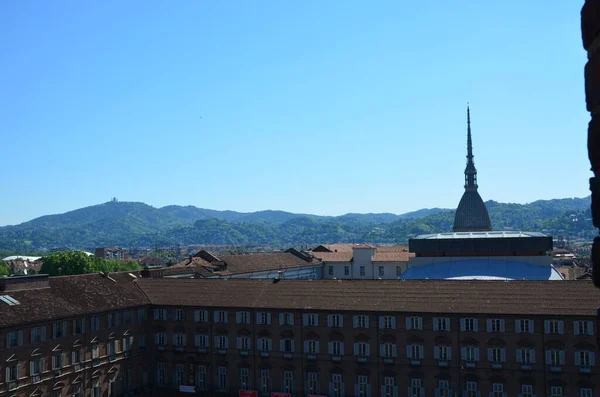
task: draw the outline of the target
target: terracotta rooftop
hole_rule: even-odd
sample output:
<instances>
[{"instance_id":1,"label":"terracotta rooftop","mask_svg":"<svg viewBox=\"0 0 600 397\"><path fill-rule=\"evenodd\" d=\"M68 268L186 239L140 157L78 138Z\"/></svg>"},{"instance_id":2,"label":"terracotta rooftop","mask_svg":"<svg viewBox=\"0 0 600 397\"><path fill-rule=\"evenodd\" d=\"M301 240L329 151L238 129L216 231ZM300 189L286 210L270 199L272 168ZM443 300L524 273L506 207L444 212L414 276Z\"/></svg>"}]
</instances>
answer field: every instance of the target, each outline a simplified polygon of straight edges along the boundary
<instances>
[{"instance_id":1,"label":"terracotta rooftop","mask_svg":"<svg viewBox=\"0 0 600 397\"><path fill-rule=\"evenodd\" d=\"M356 247L359 245L345 244L336 244L332 245L320 246L311 252L314 257L320 259L325 262L349 262L353 257L352 247ZM372 260L374 262L408 262L410 257L415 257L414 253L408 252L408 247L403 245L396 245L392 246L383 246L371 247L375 249L375 254ZM363 245L367 248L372 246ZM326 251L325 249L329 249L331 251Z\"/></svg>"},{"instance_id":2,"label":"terracotta rooftop","mask_svg":"<svg viewBox=\"0 0 600 397\"><path fill-rule=\"evenodd\" d=\"M600 291L589 281L570 282L560 281L479 281L417 280L406 281L386 280L284 280L274 285L271 280L222 279L201 280L179 279L139 279L136 282L154 304L163 305L218 307L237 307L304 310L380 311L439 313L550 315L569 315L594 316L600 301Z\"/></svg>"},{"instance_id":3,"label":"terracotta rooftop","mask_svg":"<svg viewBox=\"0 0 600 397\"><path fill-rule=\"evenodd\" d=\"M316 247L311 251L315 252L348 252L352 253L352 251L354 244L328 244L326 245L320 245Z\"/></svg>"},{"instance_id":4,"label":"terracotta rooftop","mask_svg":"<svg viewBox=\"0 0 600 397\"><path fill-rule=\"evenodd\" d=\"M317 263L308 262L290 253L237 254L233 255L219 254L218 256L204 251L201 256L197 255L182 261L170 267L161 269L165 276L189 273L196 273L206 277L218 275L227 275L265 271L303 267L309 266L313 266Z\"/></svg>"},{"instance_id":5,"label":"terracotta rooftop","mask_svg":"<svg viewBox=\"0 0 600 397\"><path fill-rule=\"evenodd\" d=\"M325 262L349 262L353 257L352 251L348 252L312 252L314 257L320 259Z\"/></svg>"},{"instance_id":6,"label":"terracotta rooftop","mask_svg":"<svg viewBox=\"0 0 600 397\"><path fill-rule=\"evenodd\" d=\"M372 261L373 262L408 262L410 257L414 257L416 254L405 251L396 251L380 252L378 247Z\"/></svg>"},{"instance_id":7,"label":"terracotta rooftop","mask_svg":"<svg viewBox=\"0 0 600 397\"><path fill-rule=\"evenodd\" d=\"M264 254L251 254L229 255L218 255L219 259L226 263L226 268L231 274L235 274L253 272L272 270L277 270L280 268L294 268L310 266L314 266L315 263L307 262L290 253L266 253Z\"/></svg>"},{"instance_id":8,"label":"terracotta rooftop","mask_svg":"<svg viewBox=\"0 0 600 397\"><path fill-rule=\"evenodd\" d=\"M50 277L45 288L28 289L15 291L8 291L4 293L21 303L17 305L9 305L0 301L0 328L17 324L34 322L102 312L118 309L138 306L151 303L133 281L136 279L125 273L110 273L110 279L97 274L92 274L73 276Z\"/></svg>"}]
</instances>

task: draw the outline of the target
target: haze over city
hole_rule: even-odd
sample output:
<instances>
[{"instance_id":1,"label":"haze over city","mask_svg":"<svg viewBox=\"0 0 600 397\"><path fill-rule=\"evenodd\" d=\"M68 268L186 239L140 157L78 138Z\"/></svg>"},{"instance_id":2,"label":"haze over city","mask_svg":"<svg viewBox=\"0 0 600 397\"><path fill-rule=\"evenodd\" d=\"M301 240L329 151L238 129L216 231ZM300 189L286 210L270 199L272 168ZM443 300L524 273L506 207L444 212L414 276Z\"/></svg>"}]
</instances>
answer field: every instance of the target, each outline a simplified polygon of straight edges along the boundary
<instances>
[{"instance_id":1,"label":"haze over city","mask_svg":"<svg viewBox=\"0 0 600 397\"><path fill-rule=\"evenodd\" d=\"M588 196L585 132L589 117L583 104L583 71L586 55L579 43L579 9L568 2L558 2L547 8L539 2L506 1L498 3L467 1L444 2L429 0L419 2L378 1L374 5L356 1L246 2L217 3L184 1L175 3L144 1L90 3L70 1L39 3L21 1L0 3L0 41L6 61L0 64L0 122L4 194L0 195L0 225L15 224L40 216L104 202L115 196L124 201L141 201L158 207L173 204L242 211L278 209L294 212L337 215L349 212L406 212L426 207L454 208L462 193L466 138L466 103L471 105L474 153L483 200L524 203L540 199Z\"/></svg>"}]
</instances>

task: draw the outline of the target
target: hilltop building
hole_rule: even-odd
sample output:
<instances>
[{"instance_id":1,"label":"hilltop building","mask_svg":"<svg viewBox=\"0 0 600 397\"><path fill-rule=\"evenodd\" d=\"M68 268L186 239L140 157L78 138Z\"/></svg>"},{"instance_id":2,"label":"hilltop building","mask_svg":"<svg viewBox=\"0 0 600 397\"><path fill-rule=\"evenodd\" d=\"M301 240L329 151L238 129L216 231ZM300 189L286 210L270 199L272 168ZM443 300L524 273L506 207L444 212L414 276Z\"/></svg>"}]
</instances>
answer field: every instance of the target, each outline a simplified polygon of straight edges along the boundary
<instances>
[{"instance_id":1,"label":"hilltop building","mask_svg":"<svg viewBox=\"0 0 600 397\"><path fill-rule=\"evenodd\" d=\"M538 232L528 232L512 231L496 232L492 231L490 219L486 206L478 192L477 173L474 163L471 129L470 110L467 105L467 164L465 170L465 191L456 210L452 233L445 233L421 235L409 240L409 251L415 255L410 258L407 271L399 277L403 279L489 279L516 280L562 280L565 278L552 265L553 238Z\"/></svg>"}]
</instances>

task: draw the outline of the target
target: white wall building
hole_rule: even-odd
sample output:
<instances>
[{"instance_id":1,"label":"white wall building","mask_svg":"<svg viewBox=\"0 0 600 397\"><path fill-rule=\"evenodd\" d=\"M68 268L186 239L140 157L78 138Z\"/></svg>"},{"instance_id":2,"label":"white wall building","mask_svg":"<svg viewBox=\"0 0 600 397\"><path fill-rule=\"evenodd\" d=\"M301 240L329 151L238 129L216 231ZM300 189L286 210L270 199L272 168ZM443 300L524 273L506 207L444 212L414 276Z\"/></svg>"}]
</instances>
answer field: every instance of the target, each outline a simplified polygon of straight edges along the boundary
<instances>
[{"instance_id":1,"label":"white wall building","mask_svg":"<svg viewBox=\"0 0 600 397\"><path fill-rule=\"evenodd\" d=\"M411 255L406 246L372 246L365 244L351 245L353 244L335 244L331 245L320 245L311 251L311 255L323 262L323 279L397 279L408 267L408 262Z\"/></svg>"}]
</instances>

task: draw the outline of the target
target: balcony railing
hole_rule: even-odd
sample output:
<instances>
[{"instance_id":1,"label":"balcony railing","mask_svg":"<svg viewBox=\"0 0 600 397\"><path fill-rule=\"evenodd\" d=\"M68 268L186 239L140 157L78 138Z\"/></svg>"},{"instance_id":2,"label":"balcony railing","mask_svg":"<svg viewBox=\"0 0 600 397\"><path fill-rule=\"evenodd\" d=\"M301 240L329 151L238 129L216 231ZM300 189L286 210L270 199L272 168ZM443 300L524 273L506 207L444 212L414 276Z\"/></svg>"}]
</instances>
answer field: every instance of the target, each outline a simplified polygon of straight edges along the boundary
<instances>
[{"instance_id":1,"label":"balcony railing","mask_svg":"<svg viewBox=\"0 0 600 397\"><path fill-rule=\"evenodd\" d=\"M331 357L331 361L338 362L342 361L341 360L341 355L332 355Z\"/></svg>"},{"instance_id":2,"label":"balcony railing","mask_svg":"<svg viewBox=\"0 0 600 397\"><path fill-rule=\"evenodd\" d=\"M15 381L8 382L7 387L8 390L14 390L18 388L18 381L14 380Z\"/></svg>"},{"instance_id":3,"label":"balcony railing","mask_svg":"<svg viewBox=\"0 0 600 397\"><path fill-rule=\"evenodd\" d=\"M293 358L293 354L290 352L284 352L283 354L283 358L287 359L291 359Z\"/></svg>"},{"instance_id":4,"label":"balcony railing","mask_svg":"<svg viewBox=\"0 0 600 397\"><path fill-rule=\"evenodd\" d=\"M39 383L41 380L41 378L39 374L35 374L37 375L32 375L32 383Z\"/></svg>"},{"instance_id":5,"label":"balcony railing","mask_svg":"<svg viewBox=\"0 0 600 397\"><path fill-rule=\"evenodd\" d=\"M309 360L313 361L317 360L317 354L312 353L308 353L310 354L307 354L307 360Z\"/></svg>"},{"instance_id":6,"label":"balcony railing","mask_svg":"<svg viewBox=\"0 0 600 397\"><path fill-rule=\"evenodd\" d=\"M579 370L581 374L582 373L591 373L591 368L588 366L581 366Z\"/></svg>"},{"instance_id":7,"label":"balcony railing","mask_svg":"<svg viewBox=\"0 0 600 397\"><path fill-rule=\"evenodd\" d=\"M439 366L442 367L447 367L449 366L449 362L446 360L439 360L438 363Z\"/></svg>"},{"instance_id":8,"label":"balcony railing","mask_svg":"<svg viewBox=\"0 0 600 397\"><path fill-rule=\"evenodd\" d=\"M239 355L242 356L248 356L249 354L249 350L245 349L241 349L240 351L239 349Z\"/></svg>"},{"instance_id":9,"label":"balcony railing","mask_svg":"<svg viewBox=\"0 0 600 397\"><path fill-rule=\"evenodd\" d=\"M502 369L503 367L502 363L497 362L493 362L491 365L492 369Z\"/></svg>"},{"instance_id":10,"label":"balcony railing","mask_svg":"<svg viewBox=\"0 0 600 397\"><path fill-rule=\"evenodd\" d=\"M386 364L394 364L395 360L395 358L393 357L384 357L383 359L383 363Z\"/></svg>"},{"instance_id":11,"label":"balcony railing","mask_svg":"<svg viewBox=\"0 0 600 397\"><path fill-rule=\"evenodd\" d=\"M82 365L79 363L77 363L73 365L75 373L76 372L77 372L81 370L82 369Z\"/></svg>"},{"instance_id":12,"label":"balcony railing","mask_svg":"<svg viewBox=\"0 0 600 397\"><path fill-rule=\"evenodd\" d=\"M550 372L562 372L562 367L559 365L550 365Z\"/></svg>"},{"instance_id":13,"label":"balcony railing","mask_svg":"<svg viewBox=\"0 0 600 397\"><path fill-rule=\"evenodd\" d=\"M369 359L365 356L358 356L357 358L357 362L360 363L366 363L368 360Z\"/></svg>"},{"instance_id":14,"label":"balcony railing","mask_svg":"<svg viewBox=\"0 0 600 397\"><path fill-rule=\"evenodd\" d=\"M205 354L208 351L206 347L198 347L197 349L197 353Z\"/></svg>"},{"instance_id":15,"label":"balcony railing","mask_svg":"<svg viewBox=\"0 0 600 397\"><path fill-rule=\"evenodd\" d=\"M421 364L421 360L419 359L411 359L410 361L410 365L413 366L420 366Z\"/></svg>"},{"instance_id":16,"label":"balcony railing","mask_svg":"<svg viewBox=\"0 0 600 397\"><path fill-rule=\"evenodd\" d=\"M218 348L216 352L219 355L226 355L227 353L227 349L222 348Z\"/></svg>"}]
</instances>

